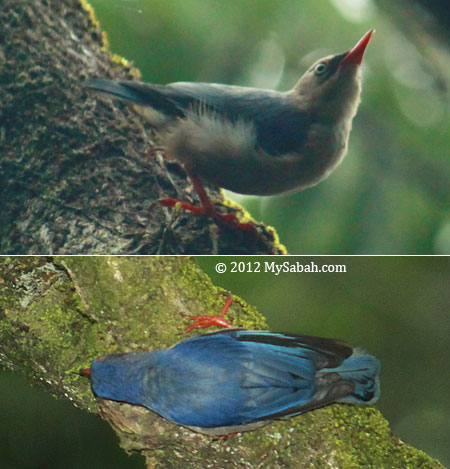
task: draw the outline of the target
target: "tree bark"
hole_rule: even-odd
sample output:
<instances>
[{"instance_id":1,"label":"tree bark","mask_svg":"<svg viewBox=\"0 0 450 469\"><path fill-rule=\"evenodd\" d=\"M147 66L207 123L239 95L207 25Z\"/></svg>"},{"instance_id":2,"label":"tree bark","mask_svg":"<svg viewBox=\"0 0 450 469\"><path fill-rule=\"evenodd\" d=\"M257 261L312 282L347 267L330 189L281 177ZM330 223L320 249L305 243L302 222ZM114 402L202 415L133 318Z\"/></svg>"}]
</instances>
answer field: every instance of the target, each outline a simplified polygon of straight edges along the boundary
<instances>
[{"instance_id":1,"label":"tree bark","mask_svg":"<svg viewBox=\"0 0 450 469\"><path fill-rule=\"evenodd\" d=\"M107 254L130 253L153 254L277 254L285 252L273 230L258 224L260 235L219 227L208 217L195 217L183 211L157 207L149 214L151 202L167 196L196 200L192 187L181 168L174 163L165 163L162 158L146 157L157 136L144 120L128 104L90 93L82 86L86 79L99 76L121 79L138 79L140 72L125 60L108 52L105 38L98 25L90 8L84 0L0 0L0 194L3 206L0 230L0 253L17 254ZM245 222L249 216L241 208L224 199L221 193L216 189L211 191L212 198L224 211L236 213Z\"/></svg>"},{"instance_id":2,"label":"tree bark","mask_svg":"<svg viewBox=\"0 0 450 469\"><path fill-rule=\"evenodd\" d=\"M0 363L62 398L69 399L77 406L85 410L98 413L112 425L120 438L121 446L128 451L137 451L146 457L147 467L166 468L244 467L261 468L320 468L327 467L358 468L442 468L440 464L421 451L406 445L391 433L387 422L376 408L337 404L284 421L274 422L258 430L232 436L226 442L195 433L176 425L141 407L94 398L88 380L74 374L98 356L107 353L150 350L169 347L179 341L185 325L179 312L209 314L220 310L224 299L192 259L181 257L162 258L154 257L17 257L0 259ZM267 327L264 318L238 298L231 308L228 318L237 327L259 329Z\"/></svg>"}]
</instances>

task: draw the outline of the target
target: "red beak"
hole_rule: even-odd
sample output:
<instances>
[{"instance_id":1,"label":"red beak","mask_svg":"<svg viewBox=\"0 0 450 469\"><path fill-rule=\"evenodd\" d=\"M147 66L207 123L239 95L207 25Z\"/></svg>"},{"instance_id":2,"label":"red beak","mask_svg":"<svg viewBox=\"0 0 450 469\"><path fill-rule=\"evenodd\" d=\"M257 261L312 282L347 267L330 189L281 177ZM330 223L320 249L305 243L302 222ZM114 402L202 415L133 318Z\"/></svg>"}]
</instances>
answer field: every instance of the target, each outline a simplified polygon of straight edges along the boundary
<instances>
[{"instance_id":1,"label":"red beak","mask_svg":"<svg viewBox=\"0 0 450 469\"><path fill-rule=\"evenodd\" d=\"M341 64L349 64L360 65L362 61L366 48L374 31L373 29L365 34L354 47L353 49L348 52L341 62Z\"/></svg>"},{"instance_id":2,"label":"red beak","mask_svg":"<svg viewBox=\"0 0 450 469\"><path fill-rule=\"evenodd\" d=\"M84 369L80 369L79 374L81 376L89 378L91 377L91 368L86 368Z\"/></svg>"}]
</instances>

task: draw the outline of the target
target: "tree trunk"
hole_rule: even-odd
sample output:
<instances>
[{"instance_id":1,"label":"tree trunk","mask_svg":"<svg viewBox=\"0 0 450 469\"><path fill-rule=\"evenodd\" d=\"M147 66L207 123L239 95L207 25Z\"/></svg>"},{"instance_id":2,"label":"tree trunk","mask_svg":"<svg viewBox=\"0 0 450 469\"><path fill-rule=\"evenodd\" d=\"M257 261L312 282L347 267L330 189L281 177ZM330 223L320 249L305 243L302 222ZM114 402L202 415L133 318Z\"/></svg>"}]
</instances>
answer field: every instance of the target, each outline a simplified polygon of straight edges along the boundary
<instances>
[{"instance_id":1,"label":"tree trunk","mask_svg":"<svg viewBox=\"0 0 450 469\"><path fill-rule=\"evenodd\" d=\"M159 258L155 257L50 257L0 258L0 363L24 376L34 384L45 387L53 394L70 400L80 408L98 413L112 425L119 436L122 447L129 451L138 451L146 457L147 467L166 468L226 468L231 467L274 468L334 467L347 468L442 468L440 464L422 452L403 443L391 433L387 422L376 408L337 404L284 421L274 422L258 430L233 436L226 442L195 433L167 421L142 407L94 398L88 380L74 374L98 356L107 353L150 350L169 347L180 340L180 335L186 325L180 316L181 312L201 314L219 311L224 299L192 259L184 257ZM230 310L229 319L237 327L259 329L267 327L263 318L251 307L238 299Z\"/></svg>"},{"instance_id":2,"label":"tree trunk","mask_svg":"<svg viewBox=\"0 0 450 469\"><path fill-rule=\"evenodd\" d=\"M149 213L151 203L165 196L196 200L192 188L181 168L174 163L166 164L162 158L145 156L158 136L128 104L89 93L83 86L86 79L99 76L126 79L139 79L139 71L126 61L108 52L103 35L85 1L71 0L1 0L0 16L0 194L2 202L2 222L0 228L0 252L18 254L87 254L116 254L120 253L163 254L275 254L284 252L273 230L259 225L260 235L219 227L208 217L195 217L183 211L158 207ZM226 211L232 211L244 219L249 216L215 190L210 195Z\"/></svg>"}]
</instances>

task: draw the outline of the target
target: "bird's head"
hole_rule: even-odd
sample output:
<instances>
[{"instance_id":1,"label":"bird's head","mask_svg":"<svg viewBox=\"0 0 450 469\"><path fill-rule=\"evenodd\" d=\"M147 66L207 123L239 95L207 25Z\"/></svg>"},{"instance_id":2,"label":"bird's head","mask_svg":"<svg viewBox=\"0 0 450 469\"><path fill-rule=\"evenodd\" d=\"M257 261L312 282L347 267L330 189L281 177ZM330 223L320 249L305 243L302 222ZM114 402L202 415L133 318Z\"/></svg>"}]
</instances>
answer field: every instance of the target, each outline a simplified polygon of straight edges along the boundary
<instances>
[{"instance_id":1,"label":"bird's head","mask_svg":"<svg viewBox=\"0 0 450 469\"><path fill-rule=\"evenodd\" d=\"M374 31L370 29L351 50L342 54L329 56L321 59L314 63L310 69L303 75L290 93L301 108L311 114L312 118L324 121L351 118L356 114L361 88L361 64L366 48Z\"/></svg>"},{"instance_id":2,"label":"bird's head","mask_svg":"<svg viewBox=\"0 0 450 469\"><path fill-rule=\"evenodd\" d=\"M139 404L141 401L141 385L144 378L151 380L154 374L155 362L158 352L147 352L143 353L132 353L110 354L104 355L99 357L93 361L90 368L83 369L79 371L79 375L90 378L92 390L97 397Z\"/></svg>"}]
</instances>

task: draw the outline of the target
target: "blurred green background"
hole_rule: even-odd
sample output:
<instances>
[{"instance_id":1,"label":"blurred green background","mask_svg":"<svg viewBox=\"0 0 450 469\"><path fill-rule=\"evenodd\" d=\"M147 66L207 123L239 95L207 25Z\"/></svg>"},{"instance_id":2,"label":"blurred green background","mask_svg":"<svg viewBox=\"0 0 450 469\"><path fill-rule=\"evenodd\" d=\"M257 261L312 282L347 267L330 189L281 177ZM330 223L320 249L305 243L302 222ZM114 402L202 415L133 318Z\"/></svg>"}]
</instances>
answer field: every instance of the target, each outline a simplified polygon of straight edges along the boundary
<instances>
[{"instance_id":1,"label":"blurred green background","mask_svg":"<svg viewBox=\"0 0 450 469\"><path fill-rule=\"evenodd\" d=\"M449 365L450 310L450 260L445 257L244 257L197 257L197 262L218 287L229 290L257 308L266 317L272 330L339 338L376 356L382 361L381 397L376 406L389 421L392 429L402 440L423 450L450 466L450 449L447 438L450 433ZM143 459L137 455L130 457L121 451L112 430L95 416L79 411L67 401L53 399L49 393L32 388L20 378L2 370L0 374L0 464L1 469L74 468L144 468ZM346 273L283 273L278 276L270 273L231 273L232 262L261 263L262 271L265 261L280 263L284 262L346 265ZM229 270L224 274L214 273L217 262L224 262ZM192 314L213 314L215 311L191 311Z\"/></svg>"},{"instance_id":2,"label":"blurred green background","mask_svg":"<svg viewBox=\"0 0 450 469\"><path fill-rule=\"evenodd\" d=\"M112 50L132 61L142 72L144 81L163 83L178 81L206 81L286 90L291 88L312 62L325 55L348 51L369 28L377 29L364 58L364 77L362 101L350 139L349 152L342 165L325 181L315 187L294 195L273 197L248 197L229 194L248 208L253 217L277 228L282 242L291 254L450 254L450 232L449 189L450 173L448 99L449 53L438 33L428 37L420 24L415 31L412 16L414 2L405 10L387 11L376 6L391 8L389 2L366 0L258 0L127 0L91 0L97 15L109 38ZM423 12L423 24L431 24L431 18Z\"/></svg>"}]
</instances>

